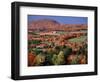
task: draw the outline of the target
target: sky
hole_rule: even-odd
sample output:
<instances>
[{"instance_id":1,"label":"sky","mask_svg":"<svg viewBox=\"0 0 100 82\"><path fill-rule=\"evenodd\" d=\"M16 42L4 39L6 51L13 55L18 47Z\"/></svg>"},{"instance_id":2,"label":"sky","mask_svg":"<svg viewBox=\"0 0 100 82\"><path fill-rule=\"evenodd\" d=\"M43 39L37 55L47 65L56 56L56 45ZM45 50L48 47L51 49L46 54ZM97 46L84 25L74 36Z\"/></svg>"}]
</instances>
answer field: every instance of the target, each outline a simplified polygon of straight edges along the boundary
<instances>
[{"instance_id":1,"label":"sky","mask_svg":"<svg viewBox=\"0 0 100 82\"><path fill-rule=\"evenodd\" d=\"M30 22L34 20L47 19L55 20L56 21L62 24L87 24L88 22L88 18L86 17L78 17L64 16L54 16L40 15L28 15L28 22Z\"/></svg>"}]
</instances>

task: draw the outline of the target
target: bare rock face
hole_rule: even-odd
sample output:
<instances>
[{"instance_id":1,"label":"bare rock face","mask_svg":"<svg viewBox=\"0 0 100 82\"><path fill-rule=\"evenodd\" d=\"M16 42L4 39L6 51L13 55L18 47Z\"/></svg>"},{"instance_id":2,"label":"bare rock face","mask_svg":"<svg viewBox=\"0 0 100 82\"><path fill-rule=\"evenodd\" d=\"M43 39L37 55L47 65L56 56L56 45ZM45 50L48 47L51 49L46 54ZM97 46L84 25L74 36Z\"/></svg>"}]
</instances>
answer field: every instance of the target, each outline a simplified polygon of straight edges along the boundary
<instances>
[{"instance_id":1,"label":"bare rock face","mask_svg":"<svg viewBox=\"0 0 100 82\"><path fill-rule=\"evenodd\" d=\"M37 30L51 30L49 29L53 30L55 27L61 25L56 21L48 19L42 19L44 20L39 20L33 21L28 24L28 29Z\"/></svg>"}]
</instances>

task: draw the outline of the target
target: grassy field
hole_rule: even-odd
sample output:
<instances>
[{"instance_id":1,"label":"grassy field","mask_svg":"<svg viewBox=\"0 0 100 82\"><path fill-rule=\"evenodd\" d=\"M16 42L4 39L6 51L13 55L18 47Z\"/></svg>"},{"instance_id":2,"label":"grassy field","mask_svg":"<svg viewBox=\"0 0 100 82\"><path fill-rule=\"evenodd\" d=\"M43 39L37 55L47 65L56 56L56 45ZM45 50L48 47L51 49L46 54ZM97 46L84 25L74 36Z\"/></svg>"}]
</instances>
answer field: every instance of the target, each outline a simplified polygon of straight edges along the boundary
<instances>
[{"instance_id":1,"label":"grassy field","mask_svg":"<svg viewBox=\"0 0 100 82\"><path fill-rule=\"evenodd\" d=\"M87 39L87 36L82 36L78 38L73 38L68 40L68 41L73 42L82 42Z\"/></svg>"},{"instance_id":2,"label":"grassy field","mask_svg":"<svg viewBox=\"0 0 100 82\"><path fill-rule=\"evenodd\" d=\"M63 35L63 34L67 34L69 32L60 31L56 33L60 34Z\"/></svg>"}]
</instances>

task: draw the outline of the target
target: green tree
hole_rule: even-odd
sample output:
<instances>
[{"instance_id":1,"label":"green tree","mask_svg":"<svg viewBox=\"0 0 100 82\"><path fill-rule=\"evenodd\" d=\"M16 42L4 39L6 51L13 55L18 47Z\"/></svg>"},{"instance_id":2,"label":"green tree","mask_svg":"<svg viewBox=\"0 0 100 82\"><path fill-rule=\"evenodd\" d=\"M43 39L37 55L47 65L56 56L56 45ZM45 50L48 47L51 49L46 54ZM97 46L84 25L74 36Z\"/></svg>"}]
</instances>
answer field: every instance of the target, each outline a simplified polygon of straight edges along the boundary
<instances>
[{"instance_id":1,"label":"green tree","mask_svg":"<svg viewBox=\"0 0 100 82\"><path fill-rule=\"evenodd\" d=\"M63 51L60 51L58 55L54 54L52 58L52 63L55 65L60 65L65 64L65 60Z\"/></svg>"},{"instance_id":2,"label":"green tree","mask_svg":"<svg viewBox=\"0 0 100 82\"><path fill-rule=\"evenodd\" d=\"M64 52L62 51L60 51L57 58L57 62L60 66L60 64L64 64L65 63Z\"/></svg>"},{"instance_id":3,"label":"green tree","mask_svg":"<svg viewBox=\"0 0 100 82\"><path fill-rule=\"evenodd\" d=\"M68 47L67 47L64 49L63 50L65 58L72 53L72 48Z\"/></svg>"},{"instance_id":4,"label":"green tree","mask_svg":"<svg viewBox=\"0 0 100 82\"><path fill-rule=\"evenodd\" d=\"M58 65L57 60L57 55L55 53L52 58L52 62L54 65Z\"/></svg>"}]
</instances>

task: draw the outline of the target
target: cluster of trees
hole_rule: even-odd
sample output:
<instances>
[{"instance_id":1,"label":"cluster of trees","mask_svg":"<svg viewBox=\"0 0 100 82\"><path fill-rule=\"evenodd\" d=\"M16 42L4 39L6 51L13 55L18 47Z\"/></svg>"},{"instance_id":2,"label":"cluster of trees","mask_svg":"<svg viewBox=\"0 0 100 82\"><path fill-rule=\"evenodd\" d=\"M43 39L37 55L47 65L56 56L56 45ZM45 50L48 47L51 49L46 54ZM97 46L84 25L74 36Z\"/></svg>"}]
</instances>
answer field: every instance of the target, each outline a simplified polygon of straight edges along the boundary
<instances>
[{"instance_id":1,"label":"cluster of trees","mask_svg":"<svg viewBox=\"0 0 100 82\"><path fill-rule=\"evenodd\" d=\"M32 49L34 48L29 48L28 51L28 66L40 66L55 65L60 65L75 64L86 64L87 62L87 44L85 43L83 43L83 46L79 48L79 50L75 52L73 52L72 48L68 46L58 46L51 43L49 47L41 48L36 48ZM33 40L35 41L29 41L28 45L29 43L29 45L34 44L39 44L42 42L38 40Z\"/></svg>"},{"instance_id":2,"label":"cluster of trees","mask_svg":"<svg viewBox=\"0 0 100 82\"><path fill-rule=\"evenodd\" d=\"M85 43L83 43L83 46L79 48L79 49L74 55L73 53L67 57L68 64L87 64L88 62L87 61L88 57L87 53L88 55L88 50L87 52L88 48L87 50L87 44Z\"/></svg>"},{"instance_id":3,"label":"cluster of trees","mask_svg":"<svg viewBox=\"0 0 100 82\"><path fill-rule=\"evenodd\" d=\"M31 66L38 66L45 65L43 66L47 65L45 66L50 65L62 65L66 64L66 57L72 53L72 49L70 47L66 47L56 46L57 47L50 48L49 47L47 51L42 51L41 49L37 49L33 50L30 52L29 51L28 58L28 65Z\"/></svg>"}]
</instances>

